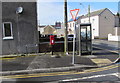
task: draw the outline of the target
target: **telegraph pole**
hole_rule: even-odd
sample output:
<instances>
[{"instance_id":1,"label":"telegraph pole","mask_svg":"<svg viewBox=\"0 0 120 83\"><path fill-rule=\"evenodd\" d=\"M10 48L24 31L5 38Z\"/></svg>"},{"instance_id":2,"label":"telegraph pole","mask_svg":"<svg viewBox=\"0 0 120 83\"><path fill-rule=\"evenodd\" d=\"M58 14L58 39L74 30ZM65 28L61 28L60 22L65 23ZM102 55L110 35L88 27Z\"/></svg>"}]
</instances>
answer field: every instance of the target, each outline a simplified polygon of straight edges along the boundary
<instances>
[{"instance_id":1,"label":"telegraph pole","mask_svg":"<svg viewBox=\"0 0 120 83\"><path fill-rule=\"evenodd\" d=\"M118 3L118 12L119 24L119 28L120 26L120 0Z\"/></svg>"},{"instance_id":2,"label":"telegraph pole","mask_svg":"<svg viewBox=\"0 0 120 83\"><path fill-rule=\"evenodd\" d=\"M88 5L88 12L89 22L90 24L90 5Z\"/></svg>"},{"instance_id":3,"label":"telegraph pole","mask_svg":"<svg viewBox=\"0 0 120 83\"><path fill-rule=\"evenodd\" d=\"M64 44L64 52L67 56L68 54L68 37L67 34L68 36L68 32L67 29L68 31L67 22L67 0L64 0L64 25L65 31Z\"/></svg>"}]
</instances>

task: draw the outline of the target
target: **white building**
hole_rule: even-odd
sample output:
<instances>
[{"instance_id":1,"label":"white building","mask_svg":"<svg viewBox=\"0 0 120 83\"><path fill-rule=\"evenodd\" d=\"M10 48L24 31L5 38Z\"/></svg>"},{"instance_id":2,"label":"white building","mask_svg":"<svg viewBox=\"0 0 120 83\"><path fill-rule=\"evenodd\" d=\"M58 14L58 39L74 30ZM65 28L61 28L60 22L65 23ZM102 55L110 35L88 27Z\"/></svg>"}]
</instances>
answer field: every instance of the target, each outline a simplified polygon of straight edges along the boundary
<instances>
[{"instance_id":1,"label":"white building","mask_svg":"<svg viewBox=\"0 0 120 83\"><path fill-rule=\"evenodd\" d=\"M90 13L90 22L92 26L92 35L93 39L96 38L107 38L109 33L113 34L114 30L113 32L113 28L115 27L115 16L114 15L109 9L106 8L96 11ZM77 24L84 23L89 23L89 19L88 15L85 15L77 17ZM73 34L74 30L75 22L73 20L69 20L71 21L68 21L68 32L69 34Z\"/></svg>"},{"instance_id":2,"label":"white building","mask_svg":"<svg viewBox=\"0 0 120 83\"><path fill-rule=\"evenodd\" d=\"M111 33L113 33L113 29L115 26L115 16L114 15L109 9L105 8L106 9L103 9L96 11L90 13L90 22L92 26L92 34L93 38L107 38L109 33L113 34ZM80 19L81 21L81 23L89 23L89 20L88 15L86 15Z\"/></svg>"},{"instance_id":3,"label":"white building","mask_svg":"<svg viewBox=\"0 0 120 83\"><path fill-rule=\"evenodd\" d=\"M68 34L74 34L75 22L73 19L70 19L68 22ZM82 16L77 16L79 17L76 17L77 22L78 20L78 19Z\"/></svg>"},{"instance_id":4,"label":"white building","mask_svg":"<svg viewBox=\"0 0 120 83\"><path fill-rule=\"evenodd\" d=\"M62 38L65 34L65 31L64 24L60 22L56 22L55 25L48 25L38 26L38 30L40 34L45 35L53 34L58 36L56 37L61 37L62 35Z\"/></svg>"}]
</instances>

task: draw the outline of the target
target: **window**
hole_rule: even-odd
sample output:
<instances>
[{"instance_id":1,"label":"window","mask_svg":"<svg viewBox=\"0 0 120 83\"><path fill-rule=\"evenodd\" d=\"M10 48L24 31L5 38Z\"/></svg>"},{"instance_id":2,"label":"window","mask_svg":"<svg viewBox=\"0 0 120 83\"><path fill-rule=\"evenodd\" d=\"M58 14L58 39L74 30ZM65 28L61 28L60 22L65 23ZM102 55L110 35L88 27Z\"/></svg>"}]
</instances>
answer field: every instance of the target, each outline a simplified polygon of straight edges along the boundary
<instances>
[{"instance_id":1,"label":"window","mask_svg":"<svg viewBox=\"0 0 120 83\"><path fill-rule=\"evenodd\" d=\"M10 22L4 22L3 25L3 39L13 39L12 28L12 23Z\"/></svg>"},{"instance_id":2,"label":"window","mask_svg":"<svg viewBox=\"0 0 120 83\"><path fill-rule=\"evenodd\" d=\"M70 26L71 28L71 24L70 22Z\"/></svg>"},{"instance_id":3,"label":"window","mask_svg":"<svg viewBox=\"0 0 120 83\"><path fill-rule=\"evenodd\" d=\"M74 28L74 24L73 22L73 26Z\"/></svg>"}]
</instances>

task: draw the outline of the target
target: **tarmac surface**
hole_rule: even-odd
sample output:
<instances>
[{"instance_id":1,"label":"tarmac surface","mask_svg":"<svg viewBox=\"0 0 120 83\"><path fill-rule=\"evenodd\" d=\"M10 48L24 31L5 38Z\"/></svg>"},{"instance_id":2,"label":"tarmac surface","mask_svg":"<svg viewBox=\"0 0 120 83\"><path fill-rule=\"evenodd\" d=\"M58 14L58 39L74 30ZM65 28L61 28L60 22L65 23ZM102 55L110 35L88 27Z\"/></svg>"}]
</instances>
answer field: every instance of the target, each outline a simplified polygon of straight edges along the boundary
<instances>
[{"instance_id":1,"label":"tarmac surface","mask_svg":"<svg viewBox=\"0 0 120 83\"><path fill-rule=\"evenodd\" d=\"M118 46L117 45L116 42L108 42L105 40L101 40L103 44L104 42L102 41L105 41L104 47L106 45L105 49L102 49L102 47L99 42L101 41L97 40L95 42L94 40L95 48L94 46L92 55L75 56L75 63L73 66L72 61L72 54L71 54L67 56L60 56L60 57L57 55L53 55L53 56L49 53L45 54L41 54L29 55L23 56L7 57L9 56L5 57L5 56L1 59L0 60L2 60L2 72L0 72L0 74L4 75L21 73L25 73L40 72L48 72L61 71L65 71L77 69L79 70L91 68L99 67L107 65L114 63L114 62L119 56L119 54L117 53L111 52L108 50L104 50L110 47L106 47L109 46L113 46L113 48ZM114 48L113 50L115 50ZM117 49L116 50L117 52Z\"/></svg>"}]
</instances>

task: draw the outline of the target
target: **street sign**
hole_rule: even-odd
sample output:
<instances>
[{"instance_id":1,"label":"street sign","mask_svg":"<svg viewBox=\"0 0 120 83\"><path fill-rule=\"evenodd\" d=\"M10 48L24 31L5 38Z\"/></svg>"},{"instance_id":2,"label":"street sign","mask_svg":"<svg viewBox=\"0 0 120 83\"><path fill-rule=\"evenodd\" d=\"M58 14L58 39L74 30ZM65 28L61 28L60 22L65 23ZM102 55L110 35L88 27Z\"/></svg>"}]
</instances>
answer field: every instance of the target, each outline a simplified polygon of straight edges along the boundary
<instances>
[{"instance_id":1,"label":"street sign","mask_svg":"<svg viewBox=\"0 0 120 83\"><path fill-rule=\"evenodd\" d=\"M70 10L70 14L71 14L73 20L76 21L76 18L80 9L72 9L74 10Z\"/></svg>"},{"instance_id":2,"label":"street sign","mask_svg":"<svg viewBox=\"0 0 120 83\"><path fill-rule=\"evenodd\" d=\"M72 64L75 64L75 42L76 30L75 32L76 24L76 18L80 9L72 9L74 10L70 10L71 15L73 20L75 21L74 32L73 45L73 51Z\"/></svg>"}]
</instances>

